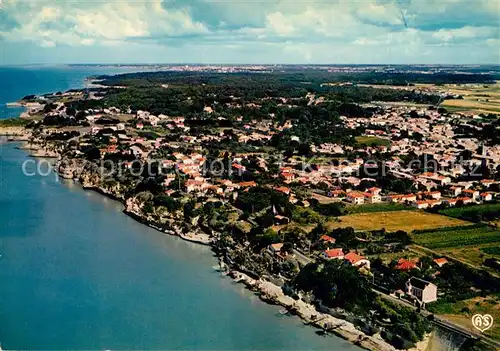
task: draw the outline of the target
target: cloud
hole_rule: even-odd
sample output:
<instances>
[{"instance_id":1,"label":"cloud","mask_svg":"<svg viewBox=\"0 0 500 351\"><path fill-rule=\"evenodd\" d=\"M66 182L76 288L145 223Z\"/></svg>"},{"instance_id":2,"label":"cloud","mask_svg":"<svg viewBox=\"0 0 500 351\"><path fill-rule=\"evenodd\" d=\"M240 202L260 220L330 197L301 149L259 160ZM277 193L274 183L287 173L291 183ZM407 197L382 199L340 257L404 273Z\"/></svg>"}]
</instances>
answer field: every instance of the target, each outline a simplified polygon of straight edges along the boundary
<instances>
[{"instance_id":1,"label":"cloud","mask_svg":"<svg viewBox=\"0 0 500 351\"><path fill-rule=\"evenodd\" d=\"M296 0L242 1L201 0L150 0L65 2L54 0L27 1L4 0L4 6L0 13L0 36L9 47L17 47L16 43L31 42L45 50L71 57L70 52L79 52L81 47L94 53L97 61L114 56L101 53L107 50L129 52L126 58L140 57L149 60L151 55L156 55L154 62L165 61L164 57L177 57L189 62L210 59L267 60L277 62L353 62L375 60L390 62L406 62L410 60L458 61L457 51L464 50L464 45L478 51L474 58L494 62L500 61L493 47L499 40L498 17L500 2L488 0L374 0L352 1ZM468 52L462 58L472 58Z\"/></svg>"},{"instance_id":2,"label":"cloud","mask_svg":"<svg viewBox=\"0 0 500 351\"><path fill-rule=\"evenodd\" d=\"M200 22L194 22L186 12L181 9L177 10L167 10L163 8L160 0L145 2L124 2L120 1L102 2L83 2L79 3L71 2L65 3L53 1L36 2L24 4L20 3L15 0L8 0L5 5L4 10L12 20L20 25L8 31L3 32L4 37L13 41L27 40L41 43L49 41L61 45L87 45L98 42L111 44L114 42L137 38L144 38L155 35L172 36L203 33L207 31L206 27Z\"/></svg>"},{"instance_id":3,"label":"cloud","mask_svg":"<svg viewBox=\"0 0 500 351\"><path fill-rule=\"evenodd\" d=\"M499 27L479 27L465 26L465 27L454 29L441 29L437 31L432 34L433 37L442 41L447 42L455 41L455 42L467 40L487 39L492 38L498 38L499 32Z\"/></svg>"}]
</instances>

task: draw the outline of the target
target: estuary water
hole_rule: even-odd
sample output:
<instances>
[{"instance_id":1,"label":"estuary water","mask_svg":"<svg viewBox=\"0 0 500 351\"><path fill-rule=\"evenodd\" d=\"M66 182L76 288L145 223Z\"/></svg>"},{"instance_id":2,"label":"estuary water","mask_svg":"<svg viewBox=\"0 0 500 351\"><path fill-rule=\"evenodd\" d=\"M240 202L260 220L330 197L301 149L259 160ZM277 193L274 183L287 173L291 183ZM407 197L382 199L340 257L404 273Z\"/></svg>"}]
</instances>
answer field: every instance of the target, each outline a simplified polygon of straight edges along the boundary
<instances>
[{"instance_id":1,"label":"estuary water","mask_svg":"<svg viewBox=\"0 0 500 351\"><path fill-rule=\"evenodd\" d=\"M86 350L146 349L179 350L314 350L360 350L335 336L319 337L312 328L304 326L298 318L279 316L277 307L264 304L249 291L218 274L211 268L216 262L209 248L184 241L149 228L124 215L120 204L91 191L84 191L75 182L58 180L54 174L30 176L23 175L22 166L28 158L25 152L16 149L14 144L0 144L0 341L3 349ZM27 164L27 173L34 171L34 164Z\"/></svg>"},{"instance_id":2,"label":"estuary water","mask_svg":"<svg viewBox=\"0 0 500 351\"><path fill-rule=\"evenodd\" d=\"M16 101L27 95L51 93L84 87L85 78L92 76L133 72L138 70L133 68L108 67L86 66L74 66L59 65L55 66L18 66L0 67L0 119L7 118L18 117L25 109L18 107L7 107L7 103Z\"/></svg>"}]
</instances>

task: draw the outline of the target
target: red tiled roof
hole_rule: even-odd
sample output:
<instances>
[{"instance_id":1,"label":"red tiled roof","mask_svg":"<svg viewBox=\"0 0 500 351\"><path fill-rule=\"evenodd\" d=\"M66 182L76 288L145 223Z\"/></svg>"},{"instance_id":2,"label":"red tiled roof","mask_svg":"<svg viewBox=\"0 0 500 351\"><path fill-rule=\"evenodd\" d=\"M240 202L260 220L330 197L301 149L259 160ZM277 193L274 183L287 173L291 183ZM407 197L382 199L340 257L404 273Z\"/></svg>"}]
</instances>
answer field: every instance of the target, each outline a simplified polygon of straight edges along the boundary
<instances>
[{"instance_id":1,"label":"red tiled roof","mask_svg":"<svg viewBox=\"0 0 500 351\"><path fill-rule=\"evenodd\" d=\"M354 264L366 258L364 257L352 252L348 253L344 258L350 262L352 264Z\"/></svg>"},{"instance_id":2,"label":"red tiled roof","mask_svg":"<svg viewBox=\"0 0 500 351\"><path fill-rule=\"evenodd\" d=\"M241 182L237 184L241 187L253 187L257 185L254 181L250 181L246 182Z\"/></svg>"},{"instance_id":3,"label":"red tiled roof","mask_svg":"<svg viewBox=\"0 0 500 351\"><path fill-rule=\"evenodd\" d=\"M344 255L343 251L340 247L340 249L335 249L325 250L324 253L325 253L327 257L332 258L336 258L343 257Z\"/></svg>"},{"instance_id":4,"label":"red tiled roof","mask_svg":"<svg viewBox=\"0 0 500 351\"><path fill-rule=\"evenodd\" d=\"M283 187L278 187L274 188L274 190L287 194L289 194L291 190L290 188L286 187L285 187L281 186Z\"/></svg>"},{"instance_id":5,"label":"red tiled roof","mask_svg":"<svg viewBox=\"0 0 500 351\"><path fill-rule=\"evenodd\" d=\"M320 240L326 241L334 243L337 241L335 239L327 235L322 235L320 238Z\"/></svg>"},{"instance_id":6,"label":"red tiled roof","mask_svg":"<svg viewBox=\"0 0 500 351\"><path fill-rule=\"evenodd\" d=\"M271 247L276 251L280 251L283 246L283 243L277 243L275 244L271 244Z\"/></svg>"},{"instance_id":7,"label":"red tiled roof","mask_svg":"<svg viewBox=\"0 0 500 351\"><path fill-rule=\"evenodd\" d=\"M437 264L441 266L442 265L448 263L448 260L445 258L439 258L432 260Z\"/></svg>"},{"instance_id":8,"label":"red tiled roof","mask_svg":"<svg viewBox=\"0 0 500 351\"><path fill-rule=\"evenodd\" d=\"M364 194L355 192L351 192L347 194L348 197L357 198L363 198L364 196Z\"/></svg>"},{"instance_id":9,"label":"red tiled roof","mask_svg":"<svg viewBox=\"0 0 500 351\"><path fill-rule=\"evenodd\" d=\"M396 267L394 267L398 270L409 270L417 268L417 266L414 262L407 260L403 258L400 258Z\"/></svg>"}]
</instances>

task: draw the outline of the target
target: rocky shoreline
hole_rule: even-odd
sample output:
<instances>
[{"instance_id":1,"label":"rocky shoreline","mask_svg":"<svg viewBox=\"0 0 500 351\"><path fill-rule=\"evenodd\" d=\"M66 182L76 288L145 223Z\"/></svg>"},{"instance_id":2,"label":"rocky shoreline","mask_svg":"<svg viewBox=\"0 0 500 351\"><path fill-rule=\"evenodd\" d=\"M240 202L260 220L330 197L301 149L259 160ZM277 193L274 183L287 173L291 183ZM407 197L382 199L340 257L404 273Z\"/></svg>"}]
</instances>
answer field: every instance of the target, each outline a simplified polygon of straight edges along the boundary
<instances>
[{"instance_id":1,"label":"rocky shoreline","mask_svg":"<svg viewBox=\"0 0 500 351\"><path fill-rule=\"evenodd\" d=\"M0 136L7 137L9 142L10 141L28 141L32 134L23 127L0 127Z\"/></svg>"},{"instance_id":2,"label":"rocky shoreline","mask_svg":"<svg viewBox=\"0 0 500 351\"><path fill-rule=\"evenodd\" d=\"M241 282L247 286L250 290L258 292L260 299L266 302L284 307L291 313L302 319L304 323L334 334L347 340L367 350L388 351L394 351L398 350L385 341L378 333L370 336L357 329L352 323L342 319L336 318L329 314L320 312L312 305L300 300L296 300L291 297L284 294L281 288L271 282L260 279L254 279L246 274L239 271L231 271L228 275L232 277L237 282ZM430 335L421 342L417 344L415 348L409 349L409 351L426 351Z\"/></svg>"},{"instance_id":3,"label":"rocky shoreline","mask_svg":"<svg viewBox=\"0 0 500 351\"><path fill-rule=\"evenodd\" d=\"M280 287L261 278L255 279L244 273L236 267L231 267L234 269L229 274L235 281L244 283L250 290L258 292L260 299L267 303L283 306L291 313L302 319L304 323L336 335L367 350L382 351L394 351L398 350L384 340L378 333L370 336L355 327L353 323L333 316L327 313L320 312L312 305L301 300L296 300L289 296L285 295ZM124 206L123 212L133 219L165 234L178 236L184 240L201 244L213 246L214 240L207 234L200 232L190 232L184 233L179 226L172 223L158 223L142 214L139 206L132 198L126 199L117 192L100 186L97 178L90 170L85 168L89 164L74 162L65 162L56 151L51 151L51 157L58 159L53 168L61 178L79 181L85 190L92 190L112 199L121 202ZM47 157L39 151L43 148L33 147L19 147L29 152L31 157ZM429 336L409 351L426 351ZM224 262L230 266L229 262Z\"/></svg>"},{"instance_id":4,"label":"rocky shoreline","mask_svg":"<svg viewBox=\"0 0 500 351\"><path fill-rule=\"evenodd\" d=\"M301 300L297 300L285 295L280 287L268 281L261 279L254 279L240 270L236 267L230 267L234 269L230 274L235 281L244 283L250 290L257 291L262 301L272 304L280 305L303 320L304 323L334 334L347 340L367 350L382 351L394 351L398 350L388 343L378 334L370 336L355 327L354 324L342 319L336 318L329 314L318 312L314 306ZM178 226L157 223L149 218L145 217L141 212L139 206L131 199L124 200L122 197L118 197L107 189L89 183L89 178L84 176L82 184L83 188L89 190L93 190L103 195L123 203L125 207L123 212L132 218L146 225L163 233L178 236L184 240L205 245L212 245L213 241L209 235L197 233L183 233ZM427 343L425 340L409 351L425 351ZM68 178L68 175L62 172L63 177Z\"/></svg>"}]
</instances>

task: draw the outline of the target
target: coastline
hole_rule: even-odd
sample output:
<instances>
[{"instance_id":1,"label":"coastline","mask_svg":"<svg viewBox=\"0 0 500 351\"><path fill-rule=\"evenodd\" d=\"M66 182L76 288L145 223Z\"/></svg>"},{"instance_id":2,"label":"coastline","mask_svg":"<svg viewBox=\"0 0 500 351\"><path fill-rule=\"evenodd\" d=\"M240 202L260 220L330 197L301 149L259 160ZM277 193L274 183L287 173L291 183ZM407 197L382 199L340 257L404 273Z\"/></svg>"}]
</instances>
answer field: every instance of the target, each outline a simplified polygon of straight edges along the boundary
<instances>
[{"instance_id":1,"label":"coastline","mask_svg":"<svg viewBox=\"0 0 500 351\"><path fill-rule=\"evenodd\" d=\"M368 335L355 327L353 323L346 320L337 318L327 313L319 312L313 305L300 300L296 300L284 294L280 287L259 277L255 279L246 274L243 269L228 262L223 262L231 269L228 275L236 282L243 282L248 289L257 293L262 301L271 304L282 306L302 320L304 324L320 329L325 333L331 333L367 350L382 351L395 351L399 350L387 343L379 334ZM51 158L59 159L54 165L54 170L61 178L78 182L84 190L91 190L123 204L123 213L137 221L164 234L177 236L186 241L210 246L214 248L212 240L206 240L211 237L205 233L205 237L200 237L195 233L184 234L179 226L158 223L140 213L132 199L126 200L105 188L92 183L92 178L87 175L78 177L74 176L75 169L61 169L61 155L45 148L21 146L17 148L28 152L30 157L41 158L47 158L46 152L53 152ZM426 351L430 336L428 336L409 351ZM10 139L7 141L24 142L29 139L22 139L27 133L21 135L21 139Z\"/></svg>"},{"instance_id":2,"label":"coastline","mask_svg":"<svg viewBox=\"0 0 500 351\"><path fill-rule=\"evenodd\" d=\"M7 141L28 141L32 134L25 129L24 127L13 126L11 127L0 127L0 136L7 137L10 139Z\"/></svg>"}]
</instances>

